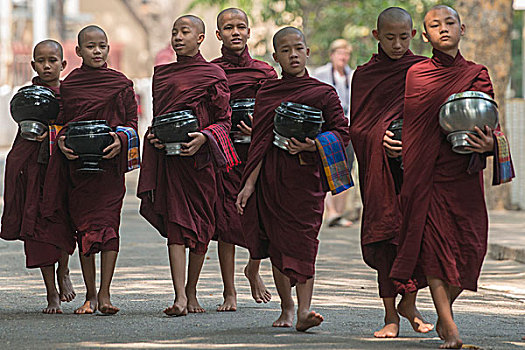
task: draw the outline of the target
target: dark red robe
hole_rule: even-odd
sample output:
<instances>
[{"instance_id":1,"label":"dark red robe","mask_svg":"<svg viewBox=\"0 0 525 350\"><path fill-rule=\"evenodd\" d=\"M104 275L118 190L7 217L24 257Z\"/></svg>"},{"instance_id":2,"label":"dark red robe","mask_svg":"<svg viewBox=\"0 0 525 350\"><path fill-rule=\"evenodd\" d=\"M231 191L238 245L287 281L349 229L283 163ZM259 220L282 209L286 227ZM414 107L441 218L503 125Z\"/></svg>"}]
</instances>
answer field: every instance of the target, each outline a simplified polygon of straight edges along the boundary
<instances>
[{"instance_id":1,"label":"dark red robe","mask_svg":"<svg viewBox=\"0 0 525 350\"><path fill-rule=\"evenodd\" d=\"M214 238L224 242L246 247L242 231L241 218L237 211L235 204L237 196L240 190L240 185L242 174L247 157L249 143L234 143L234 146L242 162L242 163L229 171L220 170L217 174L217 189L219 198L216 208L216 233ZM223 69L226 74L231 95L230 100L249 98L254 98L258 90L264 81L277 78L277 74L273 68L268 63L251 58L247 47L240 56L222 46L222 56L212 61Z\"/></svg>"},{"instance_id":2,"label":"dark red robe","mask_svg":"<svg viewBox=\"0 0 525 350\"><path fill-rule=\"evenodd\" d=\"M26 266L30 268L43 267L56 263L60 257L62 251L72 254L75 248L74 231L65 214L65 198L61 197L57 202L59 214L49 218L43 218L41 214L42 197L49 152L49 137L41 142L24 140L18 133L6 160L4 194L4 207L1 221L2 225L0 237L7 240L23 239L26 258ZM33 80L33 85L45 86L53 90L60 100L60 92L58 87L50 87L36 76Z\"/></svg>"},{"instance_id":3,"label":"dark red robe","mask_svg":"<svg viewBox=\"0 0 525 350\"><path fill-rule=\"evenodd\" d=\"M166 156L165 151L157 149L148 142L144 142L143 159L137 193L141 201L140 213L158 230L161 235L168 238L168 244L182 244L198 254L205 254L209 243L215 231L215 204L217 199L216 180L216 166L224 165L224 156L220 151L220 147L206 127L213 125L229 133L231 122L231 109L229 105L230 95L224 71L216 65L208 62L198 53L195 57L178 56L178 62L156 66L153 78L153 108L154 116L187 109L191 109L198 118L201 130L209 139L192 157L180 156Z\"/></svg>"},{"instance_id":4,"label":"dark red robe","mask_svg":"<svg viewBox=\"0 0 525 350\"><path fill-rule=\"evenodd\" d=\"M68 190L68 212L77 231L79 249L86 255L108 250L119 251L119 238L120 216L125 190L124 174L127 170L128 154L128 138L124 132L117 132L122 146L121 153L112 159L99 161L104 172L95 174L80 173L76 171L81 165L80 160L68 161L57 145L51 157L47 176L51 176L55 181L48 187L50 192L63 186ZM137 106L132 82L121 73L106 66L99 68L88 67L84 64L79 68L74 69L63 82L60 89L64 106L63 113L57 122L65 125L59 135L63 135L69 122L95 120L105 120L110 127L124 126L137 129ZM45 209L50 215L56 208L50 204Z\"/></svg>"},{"instance_id":5,"label":"dark red robe","mask_svg":"<svg viewBox=\"0 0 525 350\"><path fill-rule=\"evenodd\" d=\"M440 107L451 94L472 90L481 91L493 96L493 88L486 68L464 59L459 52L455 58L434 49L433 58L415 65L407 72L403 134L404 183L401 192L401 199L403 219L398 254L391 272L391 278L402 280L409 279L417 265L421 267L425 275L439 278L454 286L475 291L487 244L488 218L485 204L482 171L468 171L471 159L480 158L480 154L462 155L454 152L439 125L438 114Z\"/></svg>"},{"instance_id":6,"label":"dark red robe","mask_svg":"<svg viewBox=\"0 0 525 350\"><path fill-rule=\"evenodd\" d=\"M259 259L270 257L273 265L289 277L292 284L301 283L314 276L318 242L317 237L322 221L326 188L322 181L322 165L318 152L303 152L298 155L293 155L273 145L273 123L276 107L285 101L303 104L322 110L325 121L321 132L333 131L345 146L349 143L348 121L345 117L338 95L334 88L306 75L302 77L293 77L284 73L282 79L270 80L263 84L256 97L252 142L249 149L248 160L243 176L243 183L262 160L262 167L256 185L256 190L249 199L242 219L245 237L252 258Z\"/></svg>"},{"instance_id":7,"label":"dark red robe","mask_svg":"<svg viewBox=\"0 0 525 350\"><path fill-rule=\"evenodd\" d=\"M379 297L394 297L399 293L414 291L417 281L404 285L392 281L388 276L396 255L397 241L401 224L401 215L399 199L395 189L393 174L402 174L399 164L390 160L383 147L383 137L391 122L403 117L404 98L406 73L411 66L427 57L413 55L409 50L401 59L393 60L378 45L378 54L373 55L369 62L357 68L353 76L352 85L350 128L351 141L358 161L359 171L359 180L363 209L361 225L361 242L364 261L371 267L378 270Z\"/></svg>"}]
</instances>

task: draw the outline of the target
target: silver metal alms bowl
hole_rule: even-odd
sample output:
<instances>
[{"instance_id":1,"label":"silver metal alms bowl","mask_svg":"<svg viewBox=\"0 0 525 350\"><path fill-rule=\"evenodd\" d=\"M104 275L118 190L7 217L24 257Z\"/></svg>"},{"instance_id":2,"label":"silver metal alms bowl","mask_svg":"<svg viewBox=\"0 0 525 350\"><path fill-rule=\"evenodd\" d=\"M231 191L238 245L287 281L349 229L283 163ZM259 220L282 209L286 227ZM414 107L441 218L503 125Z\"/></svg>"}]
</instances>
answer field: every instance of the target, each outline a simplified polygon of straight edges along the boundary
<instances>
[{"instance_id":1,"label":"silver metal alms bowl","mask_svg":"<svg viewBox=\"0 0 525 350\"><path fill-rule=\"evenodd\" d=\"M473 152L465 149L470 146L467 140L469 134L476 134L474 130L476 126L483 130L486 125L493 129L498 125L498 107L496 103L490 96L485 93L477 91L468 91L460 93L452 94L440 108L439 115L439 122L441 127L448 134L447 139L452 145L453 151L460 154L468 154Z\"/></svg>"}]
</instances>

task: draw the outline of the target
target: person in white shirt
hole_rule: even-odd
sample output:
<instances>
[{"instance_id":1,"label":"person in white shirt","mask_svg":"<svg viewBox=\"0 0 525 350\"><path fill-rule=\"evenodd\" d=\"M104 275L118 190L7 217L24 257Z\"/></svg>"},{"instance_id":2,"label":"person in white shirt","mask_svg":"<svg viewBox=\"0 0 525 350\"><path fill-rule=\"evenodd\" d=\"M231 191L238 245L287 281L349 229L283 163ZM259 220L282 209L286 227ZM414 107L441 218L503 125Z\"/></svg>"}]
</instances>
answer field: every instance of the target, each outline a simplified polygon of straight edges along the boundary
<instances>
[{"instance_id":1,"label":"person in white shirt","mask_svg":"<svg viewBox=\"0 0 525 350\"><path fill-rule=\"evenodd\" d=\"M330 61L325 65L318 68L314 71L313 76L321 81L334 86L339 96L345 115L349 121L351 90L351 83L354 71L348 65L351 55L352 47L345 39L336 39L330 46ZM328 194L325 203L326 208L325 212L326 218L330 227L341 226L349 227L353 223L342 216L346 209L348 190L335 196ZM350 142L346 150L350 169L352 168L354 157L354 151Z\"/></svg>"}]
</instances>

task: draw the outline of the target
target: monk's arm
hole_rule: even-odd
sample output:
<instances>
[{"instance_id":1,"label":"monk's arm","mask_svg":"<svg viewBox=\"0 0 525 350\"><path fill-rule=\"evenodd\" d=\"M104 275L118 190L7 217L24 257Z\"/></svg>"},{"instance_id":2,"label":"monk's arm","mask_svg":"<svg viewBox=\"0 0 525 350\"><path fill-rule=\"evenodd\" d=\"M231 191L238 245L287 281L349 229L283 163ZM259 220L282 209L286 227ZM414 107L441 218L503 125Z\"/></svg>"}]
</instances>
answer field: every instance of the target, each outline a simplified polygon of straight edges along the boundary
<instances>
[{"instance_id":1,"label":"monk's arm","mask_svg":"<svg viewBox=\"0 0 525 350\"><path fill-rule=\"evenodd\" d=\"M212 114L213 118L211 123L221 127L225 130L226 134L229 134L231 127L231 108L229 104L230 98L230 91L225 78L224 80L220 80L210 88L210 106L212 109Z\"/></svg>"},{"instance_id":2,"label":"monk's arm","mask_svg":"<svg viewBox=\"0 0 525 350\"><path fill-rule=\"evenodd\" d=\"M259 176L262 165L262 159L256 167L248 177L245 184L240 192L237 197L236 204L237 209L238 213L242 215L247 202L255 190L255 185Z\"/></svg>"}]
</instances>

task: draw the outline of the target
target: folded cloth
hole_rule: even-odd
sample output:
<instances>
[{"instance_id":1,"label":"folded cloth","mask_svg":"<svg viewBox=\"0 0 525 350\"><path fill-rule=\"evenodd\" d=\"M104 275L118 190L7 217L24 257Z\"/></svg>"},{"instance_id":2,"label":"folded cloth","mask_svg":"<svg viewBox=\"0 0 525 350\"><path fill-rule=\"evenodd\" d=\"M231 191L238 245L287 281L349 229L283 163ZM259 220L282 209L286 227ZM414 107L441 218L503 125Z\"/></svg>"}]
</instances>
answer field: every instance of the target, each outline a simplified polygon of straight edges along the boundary
<instances>
[{"instance_id":1,"label":"folded cloth","mask_svg":"<svg viewBox=\"0 0 525 350\"><path fill-rule=\"evenodd\" d=\"M354 186L354 184L348 167L347 158L344 146L335 133L328 131L318 135L315 141L317 146L318 151L322 161L328 187L333 195L340 193Z\"/></svg>"},{"instance_id":2,"label":"folded cloth","mask_svg":"<svg viewBox=\"0 0 525 350\"><path fill-rule=\"evenodd\" d=\"M226 160L226 165L227 171L241 163L239 158L232 143L228 133L222 126L212 124L204 129L210 131L220 147L223 154Z\"/></svg>"},{"instance_id":3,"label":"folded cloth","mask_svg":"<svg viewBox=\"0 0 525 350\"><path fill-rule=\"evenodd\" d=\"M139 142L140 144L139 138L135 129L131 127L117 126L116 129L116 133L121 132L126 134L128 142L127 143L127 171L132 171L132 170L140 168L140 161Z\"/></svg>"},{"instance_id":4,"label":"folded cloth","mask_svg":"<svg viewBox=\"0 0 525 350\"><path fill-rule=\"evenodd\" d=\"M63 125L49 125L49 150L50 156L53 152L54 144L55 144L57 136L60 131L63 127Z\"/></svg>"},{"instance_id":5,"label":"folded cloth","mask_svg":"<svg viewBox=\"0 0 525 350\"><path fill-rule=\"evenodd\" d=\"M515 177L515 174L513 166L508 142L506 137L501 131L495 130L493 132L495 143L495 150L493 168L493 185L497 185L509 182Z\"/></svg>"}]
</instances>

